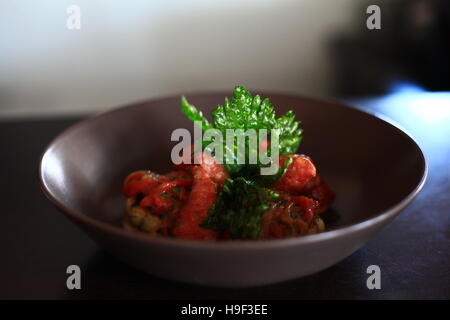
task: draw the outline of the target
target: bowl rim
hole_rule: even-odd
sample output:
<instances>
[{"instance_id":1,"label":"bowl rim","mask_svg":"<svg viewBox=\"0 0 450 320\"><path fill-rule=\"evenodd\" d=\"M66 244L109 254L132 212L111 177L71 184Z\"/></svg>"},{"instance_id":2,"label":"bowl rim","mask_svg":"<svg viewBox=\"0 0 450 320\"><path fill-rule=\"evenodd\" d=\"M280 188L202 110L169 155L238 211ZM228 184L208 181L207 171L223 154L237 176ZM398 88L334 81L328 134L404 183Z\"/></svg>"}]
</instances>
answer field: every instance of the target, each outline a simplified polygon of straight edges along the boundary
<instances>
[{"instance_id":1,"label":"bowl rim","mask_svg":"<svg viewBox=\"0 0 450 320\"><path fill-rule=\"evenodd\" d=\"M275 95L288 98L308 100L316 103L331 104L370 116L391 126L412 141L419 151L423 165L423 169L421 179L411 192L400 201L386 210L364 220L321 233L298 237L278 239L221 241L202 241L182 239L167 237L151 237L142 233L131 232L112 224L95 219L67 206L58 200L52 193L44 177L46 158L61 138L65 137L78 128L98 119L122 112L132 108L174 98L181 95L170 95L123 105L88 117L79 121L65 129L50 141L42 153L37 170L40 188L49 201L61 212L67 217L79 223L87 225L93 229L99 229L104 232L123 238L149 244L177 247L187 247L191 248L225 250L231 249L235 250L275 248L295 246L305 244L323 242L348 235L382 223L395 216L417 197L424 186L428 175L428 164L424 152L415 138L401 125L387 116L377 111L362 110L337 100L311 97L287 93L260 90L260 95L271 96ZM210 92L197 92L185 94L190 97L210 95L227 95L227 91L212 91Z\"/></svg>"}]
</instances>

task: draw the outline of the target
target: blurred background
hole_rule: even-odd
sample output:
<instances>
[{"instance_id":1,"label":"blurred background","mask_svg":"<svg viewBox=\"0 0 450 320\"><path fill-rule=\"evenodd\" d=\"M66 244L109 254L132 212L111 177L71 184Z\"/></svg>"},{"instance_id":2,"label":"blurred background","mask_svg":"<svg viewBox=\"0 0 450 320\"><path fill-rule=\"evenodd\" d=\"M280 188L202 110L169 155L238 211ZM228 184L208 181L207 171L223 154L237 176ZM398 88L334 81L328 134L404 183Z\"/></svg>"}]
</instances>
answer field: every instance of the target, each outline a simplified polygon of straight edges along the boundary
<instances>
[{"instance_id":1,"label":"blurred background","mask_svg":"<svg viewBox=\"0 0 450 320\"><path fill-rule=\"evenodd\" d=\"M385 94L405 87L419 91L450 91L450 0L396 0L382 1L370 0L238 0L218 1L196 0L187 1L137 0L120 1L90 0L53 1L1 0L0 5L0 117L29 117L98 112L119 105L158 96L208 90L231 90L234 85L241 84L253 88L323 97L355 97ZM366 27L367 7L375 4L381 8L381 30L370 30ZM69 15L66 11L69 5L77 5L81 10L81 29L69 30L65 24Z\"/></svg>"},{"instance_id":2,"label":"blurred background","mask_svg":"<svg viewBox=\"0 0 450 320\"><path fill-rule=\"evenodd\" d=\"M380 298L441 299L449 296L450 223L450 0L66 0L0 0L0 169L2 208L0 219L0 252L8 258L0 266L0 298L67 298L156 298L229 297L230 291L197 289L142 276L110 258L54 210L39 189L36 171L44 149L58 133L91 114L145 99L203 91L225 90L230 93L237 83L252 89L266 90L342 100L358 108L390 118L410 132L425 153L429 170L425 188L411 206L364 249L322 274L277 287L257 288L236 293L236 298L297 298L376 299ZM86 271L88 291L68 293L62 285L66 280L66 265L79 263ZM365 267L374 264L383 266L383 290L365 290ZM366 21L374 13L365 12L373 4L381 9L381 29L368 30ZM80 29L67 29L67 22L74 13L66 10L75 4L81 11ZM337 120L324 114L322 126ZM355 185L350 178L348 186L337 191L341 194ZM355 153L370 154L374 151L353 149ZM144 148L143 153L159 155ZM330 290L330 280L337 284Z\"/></svg>"}]
</instances>

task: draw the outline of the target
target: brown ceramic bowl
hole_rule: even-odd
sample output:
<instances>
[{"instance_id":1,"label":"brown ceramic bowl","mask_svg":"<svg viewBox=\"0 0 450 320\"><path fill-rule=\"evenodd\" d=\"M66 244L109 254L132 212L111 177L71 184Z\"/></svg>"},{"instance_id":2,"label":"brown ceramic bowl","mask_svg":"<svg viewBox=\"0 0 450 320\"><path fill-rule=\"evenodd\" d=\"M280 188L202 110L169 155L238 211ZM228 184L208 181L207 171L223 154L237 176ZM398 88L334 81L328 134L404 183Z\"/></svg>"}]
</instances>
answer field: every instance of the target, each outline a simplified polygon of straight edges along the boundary
<instances>
[{"instance_id":1,"label":"brown ceramic bowl","mask_svg":"<svg viewBox=\"0 0 450 320\"><path fill-rule=\"evenodd\" d=\"M304 138L299 151L310 156L337 195L334 207L341 217L323 233L302 237L277 240L223 242L209 243L167 238L152 238L145 235L126 231L121 226L125 200L120 191L123 178L133 170L142 169L164 172L170 169L171 131L181 127L192 129L192 124L180 113L179 96L166 98L123 107L80 122L59 135L49 146L42 158L39 175L43 191L50 201L103 248L128 264L159 277L204 285L239 287L268 284L305 276L327 268L348 256L358 249L409 204L424 186L427 170L424 155L412 138L399 128L375 116L337 103L279 94L265 93L261 96L270 97L279 114L292 108L302 123ZM207 114L230 93L188 95L189 100Z\"/></svg>"}]
</instances>

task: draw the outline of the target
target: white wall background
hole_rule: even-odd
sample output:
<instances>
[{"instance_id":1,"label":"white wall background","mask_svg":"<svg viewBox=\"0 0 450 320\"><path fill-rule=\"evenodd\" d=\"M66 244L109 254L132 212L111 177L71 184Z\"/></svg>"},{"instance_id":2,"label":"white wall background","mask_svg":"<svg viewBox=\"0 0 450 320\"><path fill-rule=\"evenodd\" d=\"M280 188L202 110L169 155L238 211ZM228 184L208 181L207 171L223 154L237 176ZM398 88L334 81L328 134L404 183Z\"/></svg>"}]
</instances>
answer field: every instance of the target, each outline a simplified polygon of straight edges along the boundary
<instances>
[{"instance_id":1,"label":"white wall background","mask_svg":"<svg viewBox=\"0 0 450 320\"><path fill-rule=\"evenodd\" d=\"M336 32L351 28L358 0L236 0L218 1L196 0L192 1L136 0L119 1L107 0L1 0L0 5L0 116L41 115L98 111L142 99L185 92L222 89L231 90L236 83L250 87L323 96L329 93L330 71L326 49L327 41ZM82 13L80 30L67 30L66 25L66 7L71 4L79 5Z\"/></svg>"}]
</instances>

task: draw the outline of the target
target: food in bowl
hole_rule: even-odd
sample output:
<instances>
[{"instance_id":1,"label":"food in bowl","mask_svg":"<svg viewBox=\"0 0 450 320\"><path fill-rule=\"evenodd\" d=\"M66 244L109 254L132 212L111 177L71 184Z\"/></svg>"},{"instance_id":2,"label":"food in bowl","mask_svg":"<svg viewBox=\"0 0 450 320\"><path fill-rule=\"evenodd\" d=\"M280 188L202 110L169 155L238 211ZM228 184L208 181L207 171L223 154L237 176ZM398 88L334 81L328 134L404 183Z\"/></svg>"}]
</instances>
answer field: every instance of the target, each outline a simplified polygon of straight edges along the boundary
<instances>
[{"instance_id":1,"label":"food in bowl","mask_svg":"<svg viewBox=\"0 0 450 320\"><path fill-rule=\"evenodd\" d=\"M165 141L177 127L189 128L189 123L178 110L179 97L171 97L125 106L83 121L58 136L45 151L39 169L41 187L45 194L58 209L103 248L126 263L155 276L198 285L237 287L265 285L302 277L326 269L347 257L373 238L399 214L421 192L426 179L427 167L423 152L409 135L390 123L371 114L337 103L303 97L264 92L282 115L293 107L301 122L306 135L299 151L311 156L318 170L338 195L330 210L319 216L326 222L326 232L311 235L272 240L204 241L192 241L165 236L149 236L141 231L129 232L121 226L124 216L124 198L120 191L123 179L130 171L148 167L159 172L170 172L171 143ZM190 95L190 100L209 111L222 102L226 92ZM233 165L224 163L232 180L235 174ZM390 226L395 230L402 230L404 219ZM339 221L328 221L333 211L339 212ZM295 146L284 155L297 153Z\"/></svg>"},{"instance_id":2,"label":"food in bowl","mask_svg":"<svg viewBox=\"0 0 450 320\"><path fill-rule=\"evenodd\" d=\"M326 227L321 216L333 203L335 195L328 186L308 156L296 153L302 138L302 131L292 111L276 119L274 108L268 99L261 99L258 95L253 96L242 86L236 86L233 97L213 110L211 123L182 96L181 109L189 119L196 122L203 132L202 141L182 148L171 172L163 175L147 170L134 171L126 177L122 190L127 199L124 225L127 229L145 233L151 236L166 236L184 239L209 241L239 239L271 239L293 237L323 232ZM228 139L231 131L235 135ZM276 168L268 174L270 168Z\"/></svg>"}]
</instances>

